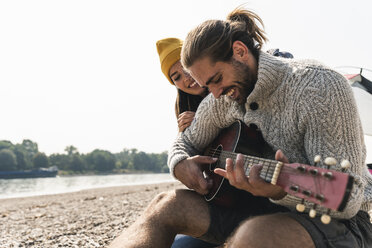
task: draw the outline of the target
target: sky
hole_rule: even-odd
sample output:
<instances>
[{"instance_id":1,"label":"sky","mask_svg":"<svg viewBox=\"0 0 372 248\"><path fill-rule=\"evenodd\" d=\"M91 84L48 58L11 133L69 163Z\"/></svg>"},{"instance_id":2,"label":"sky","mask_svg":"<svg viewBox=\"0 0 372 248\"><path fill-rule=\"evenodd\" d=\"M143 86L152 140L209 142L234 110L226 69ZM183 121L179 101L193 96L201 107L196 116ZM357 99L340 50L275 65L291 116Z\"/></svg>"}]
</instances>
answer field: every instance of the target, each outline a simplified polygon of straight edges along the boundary
<instances>
[{"instance_id":1,"label":"sky","mask_svg":"<svg viewBox=\"0 0 372 248\"><path fill-rule=\"evenodd\" d=\"M91 0L1 0L0 5L0 107L1 111L0 140L10 140L13 144L21 143L23 139L30 139L38 144L39 150L47 154L62 153L67 146L73 145L82 153L88 153L98 148L116 153L124 149L136 148L141 151L158 153L168 150L177 134L177 128L174 107L176 91L162 74L155 44L157 40L168 37L184 38L193 27L208 19L225 19L228 13L241 4L254 11L262 18L269 41L263 49L277 48L290 52L297 58L308 58L318 60L345 73L357 73L355 69L339 68L343 66L352 66L372 69L372 62L371 1L317 0L308 1L288 0L253 0L249 1L219 0L190 0L186 1L172 0L143 1Z\"/></svg>"}]
</instances>

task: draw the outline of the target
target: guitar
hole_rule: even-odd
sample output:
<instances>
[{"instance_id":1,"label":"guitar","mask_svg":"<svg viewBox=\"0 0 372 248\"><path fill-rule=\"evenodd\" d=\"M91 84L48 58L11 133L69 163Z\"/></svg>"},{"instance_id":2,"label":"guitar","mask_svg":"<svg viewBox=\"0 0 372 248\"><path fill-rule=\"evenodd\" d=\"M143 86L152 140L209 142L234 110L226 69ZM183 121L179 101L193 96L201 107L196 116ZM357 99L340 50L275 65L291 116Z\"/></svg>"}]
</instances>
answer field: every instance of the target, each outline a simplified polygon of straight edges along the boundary
<instances>
[{"instance_id":1,"label":"guitar","mask_svg":"<svg viewBox=\"0 0 372 248\"><path fill-rule=\"evenodd\" d=\"M214 201L218 204L228 206L236 193L236 189L229 185L228 181L213 172L215 168L225 168L225 164L226 158L236 159L237 153L247 154L251 155L244 155L244 167L246 175L249 175L250 167L255 164L264 165L260 173L260 177L269 183L280 186L289 194L303 199L301 204L297 205L296 209L301 212L305 211L304 200L306 200L329 209L340 211L344 209L349 198L353 183L353 177L346 173L319 167L296 163L283 163L278 161L260 158L265 145L267 145L260 133L250 128L240 121L236 121L229 127L221 131L220 134L205 151L205 155L218 158L217 162L209 165L209 169L204 172L205 176L212 179L213 185L209 192L204 196L207 201ZM325 163L334 166L337 162L332 158L327 158ZM322 220L326 225L330 220L328 213L322 216ZM315 207L308 212L311 217L316 217ZM343 161L342 168L346 168L351 165L347 161ZM320 160L319 156L314 160L317 164Z\"/></svg>"}]
</instances>

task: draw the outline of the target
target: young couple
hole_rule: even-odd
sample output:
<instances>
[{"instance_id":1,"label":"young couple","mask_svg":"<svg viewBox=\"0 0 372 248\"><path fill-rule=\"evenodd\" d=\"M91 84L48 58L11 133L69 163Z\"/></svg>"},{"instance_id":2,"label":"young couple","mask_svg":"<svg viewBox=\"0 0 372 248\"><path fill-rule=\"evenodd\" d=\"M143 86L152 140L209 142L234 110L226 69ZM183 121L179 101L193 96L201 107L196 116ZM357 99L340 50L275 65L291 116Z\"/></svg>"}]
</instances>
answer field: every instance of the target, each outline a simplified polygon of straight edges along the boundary
<instances>
[{"instance_id":1,"label":"young couple","mask_svg":"<svg viewBox=\"0 0 372 248\"><path fill-rule=\"evenodd\" d=\"M169 64L162 69L169 80L184 91L197 87L198 91L188 92L205 98L199 105L195 114L184 114L178 118L180 133L170 149L168 163L172 175L189 188L161 193L154 199L135 223L114 240L110 247L171 247L176 235L183 234L198 238L212 244L232 247L372 247L372 227L368 214L372 197L372 179L365 164L366 151L359 116L350 86L343 76L315 61L281 59L260 50L266 39L265 32L256 24L262 20L251 11L239 8L229 14L226 20L213 20L204 22L189 32L182 46L181 64L192 78L182 81L183 89L176 82L179 72ZM238 120L259 130L268 145L263 152L265 158L314 165L313 158L317 155L334 157L339 161L346 159L352 164L344 170L337 163L332 169L347 172L354 178L354 183L343 211L330 210L286 193L281 187L267 182L260 178L261 164L251 166L248 177L244 171L244 158L239 154L235 160L226 158L226 169L215 169L215 173L224 177L241 192L238 203L233 207L226 207L207 201L202 197L210 190L211 181L202 174L206 164L215 162L214 158L200 155L222 130ZM323 224L318 216L311 218L308 211L313 207L319 214L328 213L332 218L329 224ZM297 204L305 204L305 212L296 212ZM207 88L211 94L204 96Z\"/></svg>"}]
</instances>

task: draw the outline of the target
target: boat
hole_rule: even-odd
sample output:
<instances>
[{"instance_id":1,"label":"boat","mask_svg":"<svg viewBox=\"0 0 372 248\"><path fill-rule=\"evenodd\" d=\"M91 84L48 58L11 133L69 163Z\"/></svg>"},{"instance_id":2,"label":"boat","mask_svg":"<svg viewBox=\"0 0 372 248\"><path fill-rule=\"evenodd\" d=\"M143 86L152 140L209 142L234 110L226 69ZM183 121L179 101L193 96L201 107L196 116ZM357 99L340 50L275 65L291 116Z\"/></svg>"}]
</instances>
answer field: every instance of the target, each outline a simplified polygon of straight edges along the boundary
<instances>
[{"instance_id":1,"label":"boat","mask_svg":"<svg viewBox=\"0 0 372 248\"><path fill-rule=\"evenodd\" d=\"M29 170L15 171L0 171L0 179L7 179L26 178L39 178L52 177L56 177L58 173L58 169L55 165L51 167L47 168L41 168Z\"/></svg>"}]
</instances>

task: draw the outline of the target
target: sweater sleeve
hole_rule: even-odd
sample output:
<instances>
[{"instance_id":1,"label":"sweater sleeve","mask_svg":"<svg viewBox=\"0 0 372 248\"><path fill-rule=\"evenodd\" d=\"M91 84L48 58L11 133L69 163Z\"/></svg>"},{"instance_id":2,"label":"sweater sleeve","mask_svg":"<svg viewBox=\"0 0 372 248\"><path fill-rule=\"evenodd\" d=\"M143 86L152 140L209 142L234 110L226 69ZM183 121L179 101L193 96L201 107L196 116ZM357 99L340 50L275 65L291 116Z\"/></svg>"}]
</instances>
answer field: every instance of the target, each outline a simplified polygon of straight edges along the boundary
<instances>
[{"instance_id":1,"label":"sweater sleeve","mask_svg":"<svg viewBox=\"0 0 372 248\"><path fill-rule=\"evenodd\" d=\"M323 159L327 157L334 157L339 163L345 159L351 163L351 167L346 172L354 177L354 183L351 194L345 209L341 212L331 210L330 216L337 218L351 218L359 211L363 200L364 189L367 183L362 176L365 164L366 151L363 138L363 134L357 109L350 85L341 75L325 70L318 74L316 78L305 87L298 101L298 110L299 128L304 135L304 145L308 161L312 162L315 155L321 155ZM272 202L282 205L294 207L302 200L289 194L281 200ZM318 205L317 212L323 213L328 210ZM314 204L305 201L306 209L310 209ZM330 169L341 171L340 164Z\"/></svg>"},{"instance_id":2,"label":"sweater sleeve","mask_svg":"<svg viewBox=\"0 0 372 248\"><path fill-rule=\"evenodd\" d=\"M187 158L196 155L202 155L205 149L217 136L221 129L230 125L233 121L236 115L237 110L237 106L230 101L226 101L225 97L221 97L220 99L216 99L210 94L202 101L198 108L193 121L189 127L185 129L185 131L179 134L173 143L168 153L168 166L173 177L174 177L174 169L177 164Z\"/></svg>"}]
</instances>

